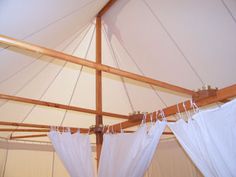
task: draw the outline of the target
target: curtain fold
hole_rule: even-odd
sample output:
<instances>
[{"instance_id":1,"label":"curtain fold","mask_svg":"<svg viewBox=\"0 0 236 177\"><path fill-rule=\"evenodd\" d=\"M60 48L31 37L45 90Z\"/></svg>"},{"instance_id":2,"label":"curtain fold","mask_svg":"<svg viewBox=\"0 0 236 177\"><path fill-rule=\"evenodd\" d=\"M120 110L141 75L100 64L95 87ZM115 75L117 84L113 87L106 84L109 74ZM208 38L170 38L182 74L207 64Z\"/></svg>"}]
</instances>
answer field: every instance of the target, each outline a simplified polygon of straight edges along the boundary
<instances>
[{"instance_id":1,"label":"curtain fold","mask_svg":"<svg viewBox=\"0 0 236 177\"><path fill-rule=\"evenodd\" d=\"M94 170L92 162L92 154L91 147L89 139L89 135L83 135L79 133L72 134L69 132L65 132L61 133L53 130L48 135L51 141L56 152L66 168L71 177L94 177Z\"/></svg>"},{"instance_id":2,"label":"curtain fold","mask_svg":"<svg viewBox=\"0 0 236 177\"><path fill-rule=\"evenodd\" d=\"M192 160L202 173L207 177L236 177L236 99L223 105L219 108L203 111L196 114L186 122L182 119L181 119L174 123L168 123L168 125L175 135L179 142Z\"/></svg>"},{"instance_id":3,"label":"curtain fold","mask_svg":"<svg viewBox=\"0 0 236 177\"><path fill-rule=\"evenodd\" d=\"M161 135L164 130L166 125L166 121L158 121L149 128L146 124L141 126L137 131L133 133L105 134L104 135L102 150L100 159L100 163L98 173L98 177L143 177L151 161L154 154Z\"/></svg>"}]
</instances>

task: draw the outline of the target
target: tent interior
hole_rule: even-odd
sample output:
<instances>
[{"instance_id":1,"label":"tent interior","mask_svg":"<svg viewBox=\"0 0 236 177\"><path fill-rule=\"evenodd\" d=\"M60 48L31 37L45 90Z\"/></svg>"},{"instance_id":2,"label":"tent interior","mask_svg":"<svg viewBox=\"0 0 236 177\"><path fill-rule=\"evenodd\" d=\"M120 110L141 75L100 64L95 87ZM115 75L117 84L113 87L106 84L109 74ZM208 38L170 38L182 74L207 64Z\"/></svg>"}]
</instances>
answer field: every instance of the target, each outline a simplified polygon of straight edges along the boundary
<instances>
[{"instance_id":1,"label":"tent interior","mask_svg":"<svg viewBox=\"0 0 236 177\"><path fill-rule=\"evenodd\" d=\"M96 62L96 16L108 2L108 0L39 0L26 0L20 1L0 0L0 95L0 122L69 127L74 127L87 129L95 124L97 111L91 113L52 106L47 106L8 99L6 95L32 99L93 110L97 110L96 99L96 69L45 55L40 52L31 51L4 43L4 36L32 44L59 51L89 61ZM167 83L196 92L199 89L207 89L209 84L213 90L226 88L236 83L235 71L236 61L236 0L179 0L175 1L163 0L116 0L101 18L101 44L102 64L114 68ZM45 132L34 132L32 128L0 124L0 177L30 177L34 176L55 177L69 176L55 152ZM165 109L176 104L192 99L192 95L186 94L159 86L107 72L102 72L102 112L120 115L133 115ZM146 173L146 177L181 177L202 176L175 138L175 137L167 127L162 136L151 164ZM122 123L128 119L105 114L103 114L103 125L120 127L127 131L135 131L139 125L139 121L126 128ZM227 98L203 105L199 108L202 110L220 106L225 102L232 100L236 96L234 87L234 94ZM96 149L96 135L91 133L90 137L93 155L94 164L97 164ZM176 121L176 115L172 113L166 119ZM24 128L28 130L22 131L17 131Z\"/></svg>"}]
</instances>

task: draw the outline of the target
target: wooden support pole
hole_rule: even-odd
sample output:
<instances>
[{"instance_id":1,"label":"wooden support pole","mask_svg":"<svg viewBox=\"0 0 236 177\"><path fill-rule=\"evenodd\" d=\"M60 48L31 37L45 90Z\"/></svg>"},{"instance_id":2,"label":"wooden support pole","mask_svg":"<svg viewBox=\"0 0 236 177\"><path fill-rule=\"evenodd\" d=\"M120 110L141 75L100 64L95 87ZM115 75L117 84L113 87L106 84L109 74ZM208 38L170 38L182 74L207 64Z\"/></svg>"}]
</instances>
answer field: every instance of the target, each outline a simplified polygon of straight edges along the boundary
<instances>
[{"instance_id":1,"label":"wooden support pole","mask_svg":"<svg viewBox=\"0 0 236 177\"><path fill-rule=\"evenodd\" d=\"M96 116L96 126L98 126L103 125L102 110L102 73L100 70L96 70L96 110L98 113ZM102 62L102 51L101 26L101 17L96 17L96 62L97 64L101 64ZM97 132L96 135L96 142L97 160L97 168L99 165L99 163L101 151L103 139L103 132Z\"/></svg>"},{"instance_id":2,"label":"wooden support pole","mask_svg":"<svg viewBox=\"0 0 236 177\"><path fill-rule=\"evenodd\" d=\"M0 99L12 100L13 101L22 102L26 103L33 104L50 107L61 109L69 110L74 111L82 112L92 114L98 114L98 113L104 116L120 118L127 119L129 119L129 116L125 115L112 113L108 112L103 112L99 113L99 112L95 110L89 109L73 106L66 105L50 102L33 99L22 97L15 96L3 94L0 94Z\"/></svg>"},{"instance_id":3,"label":"wooden support pole","mask_svg":"<svg viewBox=\"0 0 236 177\"><path fill-rule=\"evenodd\" d=\"M110 0L100 11L97 16L98 17L102 17L110 8L117 0Z\"/></svg>"},{"instance_id":4,"label":"wooden support pole","mask_svg":"<svg viewBox=\"0 0 236 177\"><path fill-rule=\"evenodd\" d=\"M44 55L50 56L58 59L77 64L81 65L101 71L116 75L123 77L124 77L149 84L163 88L179 93L187 95L192 95L195 93L194 91L171 84L157 80L147 77L136 74L122 70L112 67L94 62L81 58L77 57L61 52L47 48L40 46L21 41L16 39L1 35L0 36L0 43L19 48L43 54Z\"/></svg>"},{"instance_id":5,"label":"wooden support pole","mask_svg":"<svg viewBox=\"0 0 236 177\"><path fill-rule=\"evenodd\" d=\"M219 101L227 99L234 97L236 97L236 84L233 85L222 89L221 89L217 91L216 96L213 96L196 101L197 106L200 107L208 105L219 102ZM118 124L114 124L112 127L114 130L115 131L119 131L121 126L123 129L135 126L140 124L141 121L125 121L123 122ZM163 109L166 117L173 115L175 115L178 111L177 105L173 105ZM186 110L188 110L192 109L191 106L191 101L189 100L184 102L185 106L186 106ZM183 101L182 103L178 103L180 112L184 112L185 110L183 106ZM150 114L147 114L147 118L146 120L147 122L150 121ZM152 114L155 115L155 112ZM161 116L157 117L160 118L161 118ZM109 128L111 131L111 127ZM167 119L168 121L168 118Z\"/></svg>"}]
</instances>

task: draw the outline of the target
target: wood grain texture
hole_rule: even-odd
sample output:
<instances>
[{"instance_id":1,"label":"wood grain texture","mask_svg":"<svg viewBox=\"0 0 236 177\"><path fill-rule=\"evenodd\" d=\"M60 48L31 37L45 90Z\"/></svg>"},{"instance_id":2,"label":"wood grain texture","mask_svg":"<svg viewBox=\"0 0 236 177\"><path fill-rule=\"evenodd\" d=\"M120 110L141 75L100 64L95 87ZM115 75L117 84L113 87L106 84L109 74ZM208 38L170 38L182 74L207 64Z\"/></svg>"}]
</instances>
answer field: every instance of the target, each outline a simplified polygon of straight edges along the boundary
<instances>
[{"instance_id":1,"label":"wood grain texture","mask_svg":"<svg viewBox=\"0 0 236 177\"><path fill-rule=\"evenodd\" d=\"M100 114L104 116L120 118L127 119L129 119L129 116L120 114L113 113L107 112L103 112L99 113L98 111L90 109L78 107L76 106L72 106L56 103L52 102L44 101L33 99L23 97L8 95L4 94L0 94L0 99L4 99L14 101L21 102L38 105L50 107L61 109L69 110L74 111L82 112L92 114Z\"/></svg>"},{"instance_id":2,"label":"wood grain texture","mask_svg":"<svg viewBox=\"0 0 236 177\"><path fill-rule=\"evenodd\" d=\"M195 92L191 90L184 88L171 84L140 75L122 70L112 67L98 63L94 62L81 58L77 57L61 52L51 49L37 45L32 44L25 42L9 37L1 35L0 36L0 43L6 44L7 45L12 46L26 50L27 50L43 54L44 55L50 56L58 59L77 64L81 65L101 71L127 78L153 85L179 93L187 95L193 95Z\"/></svg>"},{"instance_id":3,"label":"wood grain texture","mask_svg":"<svg viewBox=\"0 0 236 177\"><path fill-rule=\"evenodd\" d=\"M219 101L227 99L234 97L236 97L236 84L233 85L222 89L221 89L217 91L217 95L202 99L196 102L197 106L200 107L208 105L219 102ZM116 131L119 131L121 126L123 129L139 125L141 122L141 120L137 121L125 121L121 123L117 124L114 124L113 127L108 128L111 130L112 128ZM176 104L163 109L164 113L167 118L168 121L174 121L172 120L168 120L168 117L172 115L174 115L179 112L178 111L177 104ZM187 101L179 103L178 104L179 110L180 112L184 112L185 110L183 106L184 103L187 111L188 110L192 109L190 100L187 100ZM156 115L156 112L154 112L150 114L147 114L147 118L146 121L149 122L150 122L150 115ZM158 119L161 119L161 117L159 114Z\"/></svg>"}]
</instances>

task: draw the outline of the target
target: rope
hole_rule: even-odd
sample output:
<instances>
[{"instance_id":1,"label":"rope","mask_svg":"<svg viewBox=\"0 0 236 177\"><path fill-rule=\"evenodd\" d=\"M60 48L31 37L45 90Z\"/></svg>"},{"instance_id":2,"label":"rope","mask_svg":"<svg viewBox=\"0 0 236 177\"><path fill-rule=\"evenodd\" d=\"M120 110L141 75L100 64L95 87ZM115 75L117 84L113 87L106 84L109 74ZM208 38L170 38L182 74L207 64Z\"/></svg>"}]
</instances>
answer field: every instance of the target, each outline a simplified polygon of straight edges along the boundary
<instances>
[{"instance_id":1,"label":"rope","mask_svg":"<svg viewBox=\"0 0 236 177\"><path fill-rule=\"evenodd\" d=\"M106 34L105 37L107 43L112 53L112 57L114 62L115 62L116 67L120 69L120 68L117 57L116 58L116 54L112 45L108 40L106 30L105 32L105 28L103 28L104 33ZM134 113L134 109L135 110L133 105L129 94L128 89L125 82L123 77L120 77L124 88L126 94L131 108Z\"/></svg>"},{"instance_id":2,"label":"rope","mask_svg":"<svg viewBox=\"0 0 236 177\"><path fill-rule=\"evenodd\" d=\"M43 70L47 68L47 66L53 62L53 61L57 59L54 58L52 59L38 72L34 75L25 83L24 84L21 88L16 91L13 95L16 95L28 85L34 78L40 74ZM82 32L81 33L75 36L75 38L73 38L73 40L65 46L62 50L63 51L70 45L71 45L72 42L76 39L77 39L77 38ZM67 63L65 62L62 67L56 75L55 77L57 77L65 65ZM2 104L0 106L1 107L7 103L9 101L7 101ZM55 82L53 81L57 78L54 78L52 82ZM46 88L46 92L47 90L49 88ZM50 87L51 82L49 85ZM41 100L42 95L40 98ZM43 95L45 94L44 92Z\"/></svg>"},{"instance_id":3,"label":"rope","mask_svg":"<svg viewBox=\"0 0 236 177\"><path fill-rule=\"evenodd\" d=\"M68 105L70 105L72 101L72 99L74 96L75 91L77 87L80 77L82 72L83 66L81 66L80 71L79 71L77 79L75 84L71 95L70 98ZM88 53L91 46L92 42L95 32L95 27L94 27L91 39L90 40L85 54L84 58L87 58ZM63 118L60 124L60 126L62 126L66 117L68 110L66 110L63 116ZM75 49L74 52L76 51Z\"/></svg>"},{"instance_id":4,"label":"rope","mask_svg":"<svg viewBox=\"0 0 236 177\"><path fill-rule=\"evenodd\" d=\"M161 21L160 19L155 13L152 9L150 5L146 2L146 0L141 1L144 2L144 3L147 7L156 20L161 26L168 36L169 38L173 43L177 49L183 57L184 59L187 63L193 72L202 84L203 85L204 85L204 81L203 80L193 66L190 61L181 49L180 47L173 37Z\"/></svg>"},{"instance_id":5,"label":"rope","mask_svg":"<svg viewBox=\"0 0 236 177\"><path fill-rule=\"evenodd\" d=\"M38 56L40 57L34 58L36 59L31 62L27 64L15 72L13 73L9 76L0 81L0 85L1 84L4 82L5 82L13 77L19 73L23 71L32 65L37 61L39 60L37 59L40 59L43 55ZM89 26L87 25L81 30L83 31ZM81 32L81 31L78 32L80 36Z\"/></svg>"},{"instance_id":6,"label":"rope","mask_svg":"<svg viewBox=\"0 0 236 177\"><path fill-rule=\"evenodd\" d=\"M36 34L44 30L45 29L46 29L52 25L60 21L61 21L66 18L74 14L75 13L80 12L81 9L86 7L86 6L90 4L95 0L92 0L90 1L84 5L76 9L61 17L49 23L35 31L23 37L21 40L24 40L30 37L31 37ZM10 47L11 46L6 46L8 47L4 48L1 50L0 51L1 52L6 49Z\"/></svg>"},{"instance_id":7,"label":"rope","mask_svg":"<svg viewBox=\"0 0 236 177\"><path fill-rule=\"evenodd\" d=\"M3 172L2 173L3 177L5 176L6 168L8 158L9 148L7 148L6 152L5 163L4 161ZM7 139L7 143L8 145L8 141Z\"/></svg>"},{"instance_id":8,"label":"rope","mask_svg":"<svg viewBox=\"0 0 236 177\"><path fill-rule=\"evenodd\" d=\"M227 5L224 0L220 0L222 4L225 8L229 14L232 18L232 19L236 25L236 19L233 14L229 7Z\"/></svg>"},{"instance_id":9,"label":"rope","mask_svg":"<svg viewBox=\"0 0 236 177\"><path fill-rule=\"evenodd\" d=\"M134 58L128 50L123 44L123 43L119 38L118 40L122 47L125 51L129 57L135 65L138 70L141 74L142 76L146 76L140 67L137 63ZM154 92L156 95L160 100L165 107L167 107L167 105L160 95L159 94L157 90L156 91L155 87L150 84L148 84ZM104 28L105 33L106 31L106 36L107 34L105 27Z\"/></svg>"},{"instance_id":10,"label":"rope","mask_svg":"<svg viewBox=\"0 0 236 177\"><path fill-rule=\"evenodd\" d=\"M64 63L60 69L54 77L50 83L39 98L39 100L41 100L51 86L55 81L64 68L67 62L64 62ZM37 105L33 105L30 110L26 115L21 121L22 124L28 117L32 112ZM73 43L74 41L78 36L77 34L75 37L76 38L73 38L71 42L64 47L63 50L65 50L70 44L71 46L72 41ZM90 28L88 28L88 29L83 37L79 43L79 45L87 34ZM12 134L15 132L13 131L11 134ZM19 126L16 127L16 128L17 129ZM55 60L57 59L52 59Z\"/></svg>"}]
</instances>

